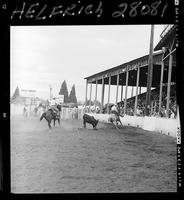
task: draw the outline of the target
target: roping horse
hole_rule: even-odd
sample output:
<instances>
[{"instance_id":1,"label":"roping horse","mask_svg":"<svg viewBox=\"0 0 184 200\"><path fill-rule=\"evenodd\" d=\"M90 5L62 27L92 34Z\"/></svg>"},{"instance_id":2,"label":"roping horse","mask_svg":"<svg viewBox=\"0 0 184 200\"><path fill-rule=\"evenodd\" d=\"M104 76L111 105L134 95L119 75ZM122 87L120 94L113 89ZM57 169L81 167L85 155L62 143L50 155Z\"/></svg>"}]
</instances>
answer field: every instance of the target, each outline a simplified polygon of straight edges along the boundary
<instances>
[{"instance_id":1,"label":"roping horse","mask_svg":"<svg viewBox=\"0 0 184 200\"><path fill-rule=\"evenodd\" d=\"M109 115L111 116L108 118L108 121L112 123L116 128L117 130L118 128L118 123L122 124L120 125L123 126L121 120L120 121L120 116L123 117L125 116L115 113L113 113Z\"/></svg>"},{"instance_id":2,"label":"roping horse","mask_svg":"<svg viewBox=\"0 0 184 200\"><path fill-rule=\"evenodd\" d=\"M53 119L54 121L54 127L55 125L55 121L57 120L60 127L60 115L61 107L59 107L59 104L57 107L59 111L60 112L56 113L51 109L48 110L41 115L40 120L41 121L44 117L48 123L49 128L51 129L51 123Z\"/></svg>"}]
</instances>

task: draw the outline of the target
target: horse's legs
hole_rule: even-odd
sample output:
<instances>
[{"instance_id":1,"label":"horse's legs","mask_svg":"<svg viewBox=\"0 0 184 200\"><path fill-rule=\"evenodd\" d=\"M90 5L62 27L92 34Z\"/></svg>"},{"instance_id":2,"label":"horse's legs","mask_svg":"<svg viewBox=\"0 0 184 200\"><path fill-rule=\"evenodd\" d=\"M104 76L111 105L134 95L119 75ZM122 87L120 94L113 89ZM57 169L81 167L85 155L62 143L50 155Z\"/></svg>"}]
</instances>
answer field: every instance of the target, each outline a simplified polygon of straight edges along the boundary
<instances>
[{"instance_id":1,"label":"horse's legs","mask_svg":"<svg viewBox=\"0 0 184 200\"><path fill-rule=\"evenodd\" d=\"M121 125L122 127L123 125L120 119L119 121Z\"/></svg>"},{"instance_id":2,"label":"horse's legs","mask_svg":"<svg viewBox=\"0 0 184 200\"><path fill-rule=\"evenodd\" d=\"M113 121L112 119L111 123L113 124L113 127L114 125L116 129L119 129L117 125L118 125L117 122L118 121Z\"/></svg>"},{"instance_id":3,"label":"horse's legs","mask_svg":"<svg viewBox=\"0 0 184 200\"><path fill-rule=\"evenodd\" d=\"M48 121L48 124L50 130L51 128L51 121Z\"/></svg>"},{"instance_id":4,"label":"horse's legs","mask_svg":"<svg viewBox=\"0 0 184 200\"><path fill-rule=\"evenodd\" d=\"M116 129L120 129L118 128L118 124L117 121L115 125Z\"/></svg>"},{"instance_id":5,"label":"horse's legs","mask_svg":"<svg viewBox=\"0 0 184 200\"><path fill-rule=\"evenodd\" d=\"M124 126L123 125L119 117L117 121L118 122L122 125L120 126Z\"/></svg>"},{"instance_id":6,"label":"horse's legs","mask_svg":"<svg viewBox=\"0 0 184 200\"><path fill-rule=\"evenodd\" d=\"M61 128L60 122L60 119L58 119L58 123Z\"/></svg>"},{"instance_id":7,"label":"horse's legs","mask_svg":"<svg viewBox=\"0 0 184 200\"><path fill-rule=\"evenodd\" d=\"M83 121L83 127L86 128L86 123L87 122Z\"/></svg>"}]
</instances>

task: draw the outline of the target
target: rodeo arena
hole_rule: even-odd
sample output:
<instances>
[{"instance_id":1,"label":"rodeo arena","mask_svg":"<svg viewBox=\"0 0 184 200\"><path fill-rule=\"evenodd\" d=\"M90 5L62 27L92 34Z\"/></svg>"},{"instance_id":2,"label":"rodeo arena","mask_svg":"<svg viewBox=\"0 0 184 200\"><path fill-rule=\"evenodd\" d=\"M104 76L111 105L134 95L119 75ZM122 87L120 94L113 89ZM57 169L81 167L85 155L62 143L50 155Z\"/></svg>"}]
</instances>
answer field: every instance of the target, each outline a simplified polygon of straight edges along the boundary
<instances>
[{"instance_id":1,"label":"rodeo arena","mask_svg":"<svg viewBox=\"0 0 184 200\"><path fill-rule=\"evenodd\" d=\"M84 104L65 104L63 95L51 96L47 101L37 97L36 90L17 90L17 97L11 100L11 149L11 189L12 193L98 193L171 192L177 192L177 165L176 138L177 130L180 126L179 111L176 96L176 56L175 25L167 25L160 36L160 40L149 54L103 71L84 77L86 84ZM110 103L112 87L116 88L115 103ZM100 89L100 103L96 100ZM103 104L105 95L107 94L107 104ZM131 98L126 96L131 88ZM153 35L153 26L150 34ZM144 92L143 88L148 88Z\"/></svg>"}]
</instances>

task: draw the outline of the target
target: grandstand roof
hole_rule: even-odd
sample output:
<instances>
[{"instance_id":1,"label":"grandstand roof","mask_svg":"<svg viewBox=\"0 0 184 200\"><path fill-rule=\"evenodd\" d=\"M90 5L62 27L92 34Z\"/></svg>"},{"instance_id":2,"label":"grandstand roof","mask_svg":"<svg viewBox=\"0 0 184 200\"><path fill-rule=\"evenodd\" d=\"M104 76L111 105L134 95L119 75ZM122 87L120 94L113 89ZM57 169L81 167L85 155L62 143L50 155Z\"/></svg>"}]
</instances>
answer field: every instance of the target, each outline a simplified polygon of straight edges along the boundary
<instances>
[{"instance_id":1,"label":"grandstand roof","mask_svg":"<svg viewBox=\"0 0 184 200\"><path fill-rule=\"evenodd\" d=\"M128 66L129 70L129 78L128 85L131 86L136 86L137 71L137 67L139 64L140 68L140 73L139 86L144 87L148 86L147 85L147 79L148 61L149 55L146 55L141 57L125 63L109 69L100 72L87 77L84 79L87 79L89 83L93 83L95 84L97 79L98 84L102 84L102 78L104 78L104 84L108 84L109 82L109 75L111 75L111 85L116 85L117 83L117 74L120 74L119 85L126 85L126 69ZM152 87L157 87L160 83L161 64L162 56L162 51L158 51L160 52L155 52L153 56L153 78ZM175 82L175 70L173 70L172 77L172 82ZM167 81L167 73L164 73L164 78L163 82L166 83ZM165 66L165 71L168 70L168 61L166 61ZM175 66L175 63L173 63L173 66Z\"/></svg>"},{"instance_id":2,"label":"grandstand roof","mask_svg":"<svg viewBox=\"0 0 184 200\"><path fill-rule=\"evenodd\" d=\"M160 36L161 36L161 39L154 49L155 51L163 49L161 48L164 47L168 45L170 41L173 41L171 40L175 37L176 33L176 25L167 25L167 26L163 31Z\"/></svg>"}]
</instances>

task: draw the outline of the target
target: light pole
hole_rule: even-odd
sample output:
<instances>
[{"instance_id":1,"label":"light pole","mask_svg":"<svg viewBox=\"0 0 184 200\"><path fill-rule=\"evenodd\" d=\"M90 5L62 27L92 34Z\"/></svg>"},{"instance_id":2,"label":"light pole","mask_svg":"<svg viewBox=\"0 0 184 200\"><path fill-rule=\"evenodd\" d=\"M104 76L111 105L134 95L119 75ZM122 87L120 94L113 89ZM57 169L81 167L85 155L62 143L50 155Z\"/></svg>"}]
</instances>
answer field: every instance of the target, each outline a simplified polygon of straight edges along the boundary
<instances>
[{"instance_id":1,"label":"light pole","mask_svg":"<svg viewBox=\"0 0 184 200\"><path fill-rule=\"evenodd\" d=\"M151 100L151 89L152 85L153 69L153 47L154 31L154 25L151 25L151 28L150 43L149 55L148 66L147 83L147 87L146 100L146 115L148 116L150 114Z\"/></svg>"},{"instance_id":2,"label":"light pole","mask_svg":"<svg viewBox=\"0 0 184 200\"><path fill-rule=\"evenodd\" d=\"M49 85L50 93L50 101L52 98L52 87L53 86Z\"/></svg>"}]
</instances>

